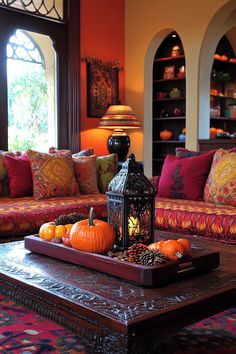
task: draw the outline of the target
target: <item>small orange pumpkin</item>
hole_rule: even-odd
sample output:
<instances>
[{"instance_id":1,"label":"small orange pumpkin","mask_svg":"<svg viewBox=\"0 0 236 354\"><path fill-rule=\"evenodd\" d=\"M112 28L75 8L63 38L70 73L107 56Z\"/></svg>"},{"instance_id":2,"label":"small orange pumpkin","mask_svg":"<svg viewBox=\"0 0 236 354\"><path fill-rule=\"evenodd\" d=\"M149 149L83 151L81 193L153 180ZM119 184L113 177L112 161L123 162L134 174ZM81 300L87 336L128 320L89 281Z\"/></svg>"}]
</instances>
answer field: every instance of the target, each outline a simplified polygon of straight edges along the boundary
<instances>
[{"instance_id":1,"label":"small orange pumpkin","mask_svg":"<svg viewBox=\"0 0 236 354\"><path fill-rule=\"evenodd\" d=\"M74 224L71 229L70 234L70 242L72 247L79 250L87 252L103 254L110 250L114 244L115 240L115 234L113 229L111 225L103 220L93 219L93 208L90 208L89 217L88 219L82 220Z\"/></svg>"},{"instance_id":2,"label":"small orange pumpkin","mask_svg":"<svg viewBox=\"0 0 236 354\"><path fill-rule=\"evenodd\" d=\"M210 130L210 138L212 139L216 138L217 133L217 129L213 127L211 127Z\"/></svg>"},{"instance_id":3,"label":"small orange pumpkin","mask_svg":"<svg viewBox=\"0 0 236 354\"><path fill-rule=\"evenodd\" d=\"M60 238L64 237L64 236L68 230L72 227L72 224L62 225L57 225L53 222L48 222L43 224L42 224L39 231L39 237L44 239L48 241L50 241L55 237Z\"/></svg>"},{"instance_id":4,"label":"small orange pumpkin","mask_svg":"<svg viewBox=\"0 0 236 354\"><path fill-rule=\"evenodd\" d=\"M181 243L177 242L177 240L171 239L170 239L163 243L160 249L160 252L165 254L168 260L177 260L182 258L184 253L184 248Z\"/></svg>"},{"instance_id":5,"label":"small orange pumpkin","mask_svg":"<svg viewBox=\"0 0 236 354\"><path fill-rule=\"evenodd\" d=\"M159 251L160 253L160 247L161 249L163 242L164 244L164 240L160 240L160 241L149 244L148 247L149 250Z\"/></svg>"},{"instance_id":6,"label":"small orange pumpkin","mask_svg":"<svg viewBox=\"0 0 236 354\"><path fill-rule=\"evenodd\" d=\"M164 129L166 130L161 131L160 134L160 138L164 141L170 140L172 138L173 134L171 131Z\"/></svg>"},{"instance_id":7,"label":"small orange pumpkin","mask_svg":"<svg viewBox=\"0 0 236 354\"><path fill-rule=\"evenodd\" d=\"M184 250L183 255L186 257L190 256L191 252L191 246L189 240L188 240L184 238L181 238L177 239L177 241L178 242L183 246Z\"/></svg>"}]
</instances>

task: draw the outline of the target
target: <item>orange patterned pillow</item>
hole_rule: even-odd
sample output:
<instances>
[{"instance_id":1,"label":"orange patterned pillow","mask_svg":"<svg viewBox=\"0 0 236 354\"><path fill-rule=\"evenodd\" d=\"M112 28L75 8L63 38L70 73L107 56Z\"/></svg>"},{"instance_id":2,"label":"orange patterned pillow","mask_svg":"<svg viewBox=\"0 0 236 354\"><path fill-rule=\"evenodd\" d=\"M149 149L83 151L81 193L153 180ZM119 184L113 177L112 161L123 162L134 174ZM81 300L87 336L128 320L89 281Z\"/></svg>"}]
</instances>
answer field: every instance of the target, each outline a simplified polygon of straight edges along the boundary
<instances>
[{"instance_id":1,"label":"orange patterned pillow","mask_svg":"<svg viewBox=\"0 0 236 354\"><path fill-rule=\"evenodd\" d=\"M216 151L214 156L213 161L209 175L205 186L204 193L204 201L220 204L225 204L229 205L236 206L236 152L230 152L224 149L220 149Z\"/></svg>"},{"instance_id":2,"label":"orange patterned pillow","mask_svg":"<svg viewBox=\"0 0 236 354\"><path fill-rule=\"evenodd\" d=\"M74 170L74 165L70 152L58 155L59 154L53 154L43 153L31 150L28 150L27 153L30 160L33 179L33 187L34 197L37 199L41 199L53 197L60 197L78 195L79 191L78 185L75 177Z\"/></svg>"},{"instance_id":3,"label":"orange patterned pillow","mask_svg":"<svg viewBox=\"0 0 236 354\"><path fill-rule=\"evenodd\" d=\"M94 194L99 193L97 182L96 161L96 154L91 156L73 157L74 164L75 168L75 173L76 177L79 187L81 193L84 194Z\"/></svg>"}]
</instances>

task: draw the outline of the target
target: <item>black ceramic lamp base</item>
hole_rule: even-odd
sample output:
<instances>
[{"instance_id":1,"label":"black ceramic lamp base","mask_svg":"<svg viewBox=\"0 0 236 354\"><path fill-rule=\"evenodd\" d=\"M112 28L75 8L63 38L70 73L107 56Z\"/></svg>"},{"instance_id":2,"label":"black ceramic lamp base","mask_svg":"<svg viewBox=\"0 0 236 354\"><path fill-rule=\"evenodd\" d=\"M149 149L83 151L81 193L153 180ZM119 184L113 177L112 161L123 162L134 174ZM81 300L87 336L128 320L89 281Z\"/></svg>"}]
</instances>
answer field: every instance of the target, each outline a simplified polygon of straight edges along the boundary
<instances>
[{"instance_id":1,"label":"black ceramic lamp base","mask_svg":"<svg viewBox=\"0 0 236 354\"><path fill-rule=\"evenodd\" d=\"M125 161L127 156L130 145L130 140L129 136L125 133L124 132L120 134L116 133L115 133L111 136L108 138L107 145L110 154L111 153L116 153L118 156L118 161Z\"/></svg>"}]
</instances>

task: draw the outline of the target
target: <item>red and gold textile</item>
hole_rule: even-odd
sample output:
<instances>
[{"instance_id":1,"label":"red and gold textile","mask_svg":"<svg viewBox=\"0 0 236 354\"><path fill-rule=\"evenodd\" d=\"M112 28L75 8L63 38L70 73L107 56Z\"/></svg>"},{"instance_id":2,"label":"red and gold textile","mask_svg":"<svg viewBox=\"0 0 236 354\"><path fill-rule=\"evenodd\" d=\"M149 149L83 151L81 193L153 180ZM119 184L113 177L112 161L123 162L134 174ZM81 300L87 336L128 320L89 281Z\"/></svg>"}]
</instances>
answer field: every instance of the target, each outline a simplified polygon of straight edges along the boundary
<instances>
[{"instance_id":1,"label":"red and gold textile","mask_svg":"<svg viewBox=\"0 0 236 354\"><path fill-rule=\"evenodd\" d=\"M205 237L205 238L222 242L236 244L236 208L228 205L221 205L210 203L203 201L197 201L177 199L170 199L157 197L155 203L155 229L170 231L186 234L193 234Z\"/></svg>"},{"instance_id":2,"label":"red and gold textile","mask_svg":"<svg viewBox=\"0 0 236 354\"><path fill-rule=\"evenodd\" d=\"M105 194L100 194L90 195L86 195L81 195L77 197L61 197L36 200L32 197L13 198L1 197L0 210L0 237L3 237L19 235L26 235L38 233L40 227L44 222L52 221L60 215L76 212L87 217L89 212L90 207L94 207L95 217L103 220L107 215L107 200Z\"/></svg>"}]
</instances>

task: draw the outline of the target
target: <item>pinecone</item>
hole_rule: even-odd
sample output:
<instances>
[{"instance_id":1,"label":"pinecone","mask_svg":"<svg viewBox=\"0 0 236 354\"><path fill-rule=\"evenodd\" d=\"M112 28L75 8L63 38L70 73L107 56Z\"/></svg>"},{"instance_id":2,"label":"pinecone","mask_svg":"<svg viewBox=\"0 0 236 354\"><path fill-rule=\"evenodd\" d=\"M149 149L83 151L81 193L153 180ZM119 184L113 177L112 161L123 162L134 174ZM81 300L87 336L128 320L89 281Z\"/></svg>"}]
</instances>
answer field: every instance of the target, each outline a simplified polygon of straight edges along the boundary
<instances>
[{"instance_id":1,"label":"pinecone","mask_svg":"<svg viewBox=\"0 0 236 354\"><path fill-rule=\"evenodd\" d=\"M76 212L72 213L71 213L66 216L68 217L70 222L69 223L69 224L73 224L84 219L85 219L85 217L81 215L76 213Z\"/></svg>"},{"instance_id":2,"label":"pinecone","mask_svg":"<svg viewBox=\"0 0 236 354\"><path fill-rule=\"evenodd\" d=\"M70 221L67 215L63 214L61 215L53 221L56 223L54 224L59 225L65 225L70 223Z\"/></svg>"},{"instance_id":3,"label":"pinecone","mask_svg":"<svg viewBox=\"0 0 236 354\"><path fill-rule=\"evenodd\" d=\"M147 250L147 246L141 243L136 243L138 244L134 244L128 248L128 261L134 263L139 263L139 259L143 251Z\"/></svg>"},{"instance_id":4,"label":"pinecone","mask_svg":"<svg viewBox=\"0 0 236 354\"><path fill-rule=\"evenodd\" d=\"M147 249L148 250L144 250L140 256L139 261L139 263L146 266L153 265L157 265L161 264L166 263L166 256L158 251L151 250Z\"/></svg>"}]
</instances>

